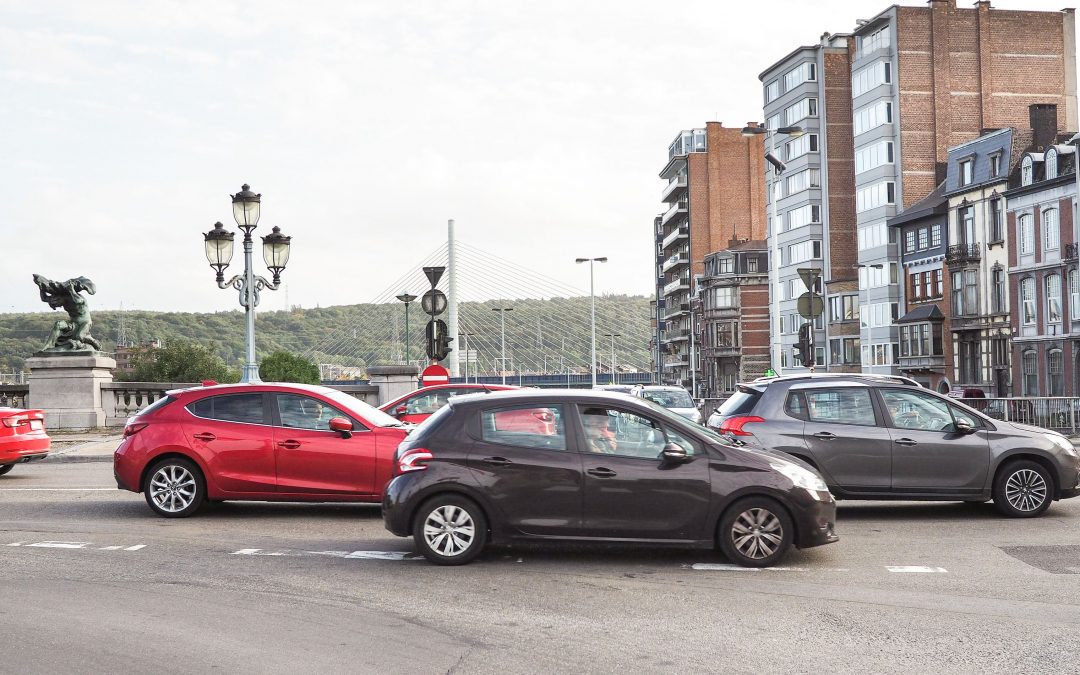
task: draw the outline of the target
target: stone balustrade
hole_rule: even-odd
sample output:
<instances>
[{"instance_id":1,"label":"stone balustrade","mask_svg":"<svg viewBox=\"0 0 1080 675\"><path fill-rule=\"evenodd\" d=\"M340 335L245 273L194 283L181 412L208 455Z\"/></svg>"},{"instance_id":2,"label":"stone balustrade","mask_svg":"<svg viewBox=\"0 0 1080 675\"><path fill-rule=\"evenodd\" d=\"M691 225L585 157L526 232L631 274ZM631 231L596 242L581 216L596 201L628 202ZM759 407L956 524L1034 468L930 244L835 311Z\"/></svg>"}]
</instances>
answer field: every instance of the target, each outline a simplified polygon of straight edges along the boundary
<instances>
[{"instance_id":1,"label":"stone balustrade","mask_svg":"<svg viewBox=\"0 0 1080 675\"><path fill-rule=\"evenodd\" d=\"M29 384L0 384L0 407L24 408L28 408Z\"/></svg>"}]
</instances>

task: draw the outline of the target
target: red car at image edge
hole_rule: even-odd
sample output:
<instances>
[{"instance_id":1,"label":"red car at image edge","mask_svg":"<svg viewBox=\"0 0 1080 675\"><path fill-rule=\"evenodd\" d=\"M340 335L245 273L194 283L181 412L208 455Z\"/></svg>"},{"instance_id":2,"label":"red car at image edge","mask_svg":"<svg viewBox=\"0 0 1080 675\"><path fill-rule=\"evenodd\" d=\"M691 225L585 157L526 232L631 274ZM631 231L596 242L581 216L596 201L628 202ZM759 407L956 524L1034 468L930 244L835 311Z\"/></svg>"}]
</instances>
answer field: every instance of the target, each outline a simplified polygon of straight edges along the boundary
<instances>
[{"instance_id":1,"label":"red car at image edge","mask_svg":"<svg viewBox=\"0 0 1080 675\"><path fill-rule=\"evenodd\" d=\"M325 502L330 501L379 502L391 477L394 452L408 430L404 424L350 395L325 387L296 384L260 383L197 387L171 391L127 421L123 440L114 454L114 472L118 488L143 493L150 508L164 517L186 517L206 502L236 500Z\"/></svg>"},{"instance_id":2,"label":"red car at image edge","mask_svg":"<svg viewBox=\"0 0 1080 675\"><path fill-rule=\"evenodd\" d=\"M442 384L423 387L381 405L379 409L405 422L416 424L421 423L446 404L449 397L468 394L517 389L520 387L508 385L470 383Z\"/></svg>"},{"instance_id":3,"label":"red car at image edge","mask_svg":"<svg viewBox=\"0 0 1080 675\"><path fill-rule=\"evenodd\" d=\"M44 414L42 410L31 409L27 410L14 408L0 407L0 476L9 473L16 464L45 458L48 454L51 442L44 425Z\"/></svg>"}]
</instances>

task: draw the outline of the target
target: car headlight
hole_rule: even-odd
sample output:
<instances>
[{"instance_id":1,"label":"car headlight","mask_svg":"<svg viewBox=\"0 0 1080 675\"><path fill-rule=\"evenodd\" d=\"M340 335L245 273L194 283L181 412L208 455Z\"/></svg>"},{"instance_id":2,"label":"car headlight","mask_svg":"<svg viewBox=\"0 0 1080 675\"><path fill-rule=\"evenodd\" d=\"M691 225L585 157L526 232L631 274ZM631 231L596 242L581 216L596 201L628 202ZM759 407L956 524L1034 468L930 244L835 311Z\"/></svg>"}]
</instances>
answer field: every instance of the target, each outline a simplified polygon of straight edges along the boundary
<instances>
[{"instance_id":1,"label":"car headlight","mask_svg":"<svg viewBox=\"0 0 1080 675\"><path fill-rule=\"evenodd\" d=\"M795 464L775 462L776 463L770 463L771 467L789 479L796 486L814 492L824 492L828 493L828 486L820 476Z\"/></svg>"},{"instance_id":2,"label":"car headlight","mask_svg":"<svg viewBox=\"0 0 1080 675\"><path fill-rule=\"evenodd\" d=\"M1057 447L1063 451L1067 455L1074 458L1078 457L1076 450L1072 443L1068 439L1061 435L1052 433L1044 433L1043 435Z\"/></svg>"}]
</instances>

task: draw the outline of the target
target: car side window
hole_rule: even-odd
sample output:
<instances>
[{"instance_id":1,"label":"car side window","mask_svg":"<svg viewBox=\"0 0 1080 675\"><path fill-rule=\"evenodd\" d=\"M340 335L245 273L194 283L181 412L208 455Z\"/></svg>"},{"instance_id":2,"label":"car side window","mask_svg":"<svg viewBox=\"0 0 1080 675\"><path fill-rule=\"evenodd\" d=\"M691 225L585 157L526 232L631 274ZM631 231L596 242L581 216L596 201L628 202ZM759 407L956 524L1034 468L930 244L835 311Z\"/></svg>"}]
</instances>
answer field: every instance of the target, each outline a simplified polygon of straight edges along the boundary
<instances>
[{"instance_id":1,"label":"car side window","mask_svg":"<svg viewBox=\"0 0 1080 675\"><path fill-rule=\"evenodd\" d=\"M880 392L894 427L900 429L948 432L954 430L953 417L948 404L943 400L931 395L911 389L882 389Z\"/></svg>"},{"instance_id":2,"label":"car side window","mask_svg":"<svg viewBox=\"0 0 1080 675\"><path fill-rule=\"evenodd\" d=\"M806 411L807 419L812 422L872 426L877 426L870 391L866 388L848 388L809 390L803 392L807 409Z\"/></svg>"},{"instance_id":3,"label":"car side window","mask_svg":"<svg viewBox=\"0 0 1080 675\"><path fill-rule=\"evenodd\" d=\"M562 405L546 406L524 405L489 409L480 411L481 425L481 438L487 442L511 446L566 451L566 433Z\"/></svg>"},{"instance_id":4,"label":"car side window","mask_svg":"<svg viewBox=\"0 0 1080 675\"><path fill-rule=\"evenodd\" d=\"M603 406L583 405L578 407L586 441L585 450L590 453L606 454L649 459L658 459L666 443L664 431L658 423L648 418L632 413ZM684 439L688 444L687 453L693 453L693 445Z\"/></svg>"},{"instance_id":5,"label":"car side window","mask_svg":"<svg viewBox=\"0 0 1080 675\"><path fill-rule=\"evenodd\" d=\"M290 394L276 394L278 412L282 427L312 430L329 431L329 420L336 417L350 418L329 404L309 396Z\"/></svg>"},{"instance_id":6,"label":"car side window","mask_svg":"<svg viewBox=\"0 0 1080 675\"><path fill-rule=\"evenodd\" d=\"M412 415L421 414L432 414L446 405L450 396L456 395L457 391L445 390L437 390L409 399L406 403L406 414Z\"/></svg>"},{"instance_id":7,"label":"car side window","mask_svg":"<svg viewBox=\"0 0 1080 675\"><path fill-rule=\"evenodd\" d=\"M952 413L954 422L964 422L976 429L980 429L984 427L980 419L953 405L949 405L949 408Z\"/></svg>"},{"instance_id":8,"label":"car side window","mask_svg":"<svg viewBox=\"0 0 1080 675\"><path fill-rule=\"evenodd\" d=\"M221 421L254 424L266 424L263 401L263 393L241 394L214 396L195 402L188 406L189 411L200 417Z\"/></svg>"},{"instance_id":9,"label":"car side window","mask_svg":"<svg viewBox=\"0 0 1080 675\"><path fill-rule=\"evenodd\" d=\"M807 405L804 397L802 393L797 391L788 392L788 397L785 406L785 412L790 416L803 420L807 420Z\"/></svg>"}]
</instances>

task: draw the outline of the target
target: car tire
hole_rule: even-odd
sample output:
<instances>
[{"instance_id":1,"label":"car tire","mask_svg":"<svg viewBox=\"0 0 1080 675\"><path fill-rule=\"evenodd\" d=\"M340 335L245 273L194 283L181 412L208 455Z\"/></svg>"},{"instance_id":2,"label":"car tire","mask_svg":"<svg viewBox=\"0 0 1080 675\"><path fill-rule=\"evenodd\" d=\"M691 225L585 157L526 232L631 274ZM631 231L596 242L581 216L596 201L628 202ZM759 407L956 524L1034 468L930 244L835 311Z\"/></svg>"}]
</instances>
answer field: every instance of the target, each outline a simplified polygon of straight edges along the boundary
<instances>
[{"instance_id":1,"label":"car tire","mask_svg":"<svg viewBox=\"0 0 1080 675\"><path fill-rule=\"evenodd\" d=\"M999 470L994 482L993 491L993 499L998 510L1007 517L1020 518L1038 517L1047 510L1053 501L1055 493L1055 485L1052 477L1045 467L1035 461L1021 460L1007 464Z\"/></svg>"},{"instance_id":2,"label":"car tire","mask_svg":"<svg viewBox=\"0 0 1080 675\"><path fill-rule=\"evenodd\" d=\"M148 470L142 487L147 503L154 512L166 518L179 518L191 516L205 503L206 497L205 479L197 465L189 459L174 457L155 462Z\"/></svg>"},{"instance_id":3,"label":"car tire","mask_svg":"<svg viewBox=\"0 0 1080 675\"><path fill-rule=\"evenodd\" d=\"M717 537L721 550L730 561L740 566L757 568L772 566L784 556L794 541L794 524L786 509L775 500L765 497L749 497L738 501L726 510L719 523Z\"/></svg>"},{"instance_id":4,"label":"car tire","mask_svg":"<svg viewBox=\"0 0 1080 675\"><path fill-rule=\"evenodd\" d=\"M445 566L462 565L471 561L479 555L487 541L487 523L483 512L476 503L469 499L455 494L448 494L435 497L425 502L417 512L414 523L413 536L417 549L432 563Z\"/></svg>"},{"instance_id":5,"label":"car tire","mask_svg":"<svg viewBox=\"0 0 1080 675\"><path fill-rule=\"evenodd\" d=\"M14 468L15 464L8 464L6 465L0 465L0 476L4 475L10 472Z\"/></svg>"}]
</instances>

